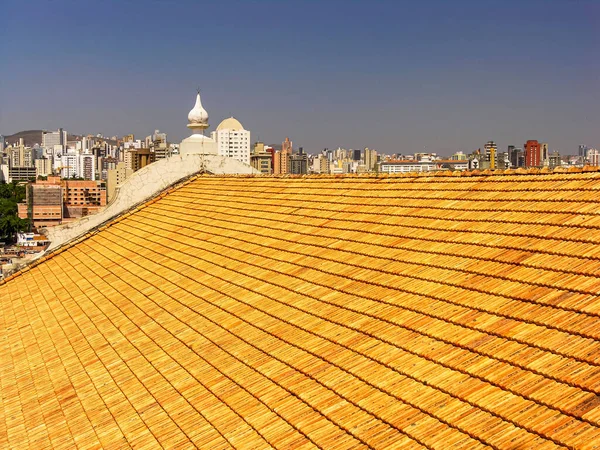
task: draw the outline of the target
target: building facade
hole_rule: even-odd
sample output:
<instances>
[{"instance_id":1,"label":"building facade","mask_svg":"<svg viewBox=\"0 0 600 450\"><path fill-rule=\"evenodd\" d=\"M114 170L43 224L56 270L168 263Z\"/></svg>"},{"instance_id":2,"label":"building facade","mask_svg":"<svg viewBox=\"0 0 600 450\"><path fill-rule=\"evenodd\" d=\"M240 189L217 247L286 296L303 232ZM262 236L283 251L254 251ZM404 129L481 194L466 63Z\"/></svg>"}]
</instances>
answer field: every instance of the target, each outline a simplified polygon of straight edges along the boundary
<instances>
[{"instance_id":1,"label":"building facade","mask_svg":"<svg viewBox=\"0 0 600 450\"><path fill-rule=\"evenodd\" d=\"M8 181L29 181L37 177L37 169L34 167L9 167L8 172Z\"/></svg>"},{"instance_id":2,"label":"building facade","mask_svg":"<svg viewBox=\"0 0 600 450\"><path fill-rule=\"evenodd\" d=\"M244 129L241 123L233 117L231 117L222 121L218 126L216 130L211 133L211 137L216 141L219 155L229 157L250 165L250 131Z\"/></svg>"},{"instance_id":3,"label":"building facade","mask_svg":"<svg viewBox=\"0 0 600 450\"><path fill-rule=\"evenodd\" d=\"M42 147L48 149L53 149L55 145L65 146L67 143L67 133L61 127L56 131L42 131Z\"/></svg>"},{"instance_id":4,"label":"building facade","mask_svg":"<svg viewBox=\"0 0 600 450\"><path fill-rule=\"evenodd\" d=\"M529 140L524 144L525 158L525 165L528 167L539 167L542 163L540 151L540 143L536 140Z\"/></svg>"},{"instance_id":5,"label":"building facade","mask_svg":"<svg viewBox=\"0 0 600 450\"><path fill-rule=\"evenodd\" d=\"M116 192L116 188L122 184L127 178L133 174L133 170L126 167L124 162L119 162L115 168L107 169L107 202L109 202L113 199Z\"/></svg>"},{"instance_id":6,"label":"building facade","mask_svg":"<svg viewBox=\"0 0 600 450\"><path fill-rule=\"evenodd\" d=\"M297 154L292 154L289 158L289 174L299 175L308 174L308 156L303 151L301 146Z\"/></svg>"},{"instance_id":7,"label":"building facade","mask_svg":"<svg viewBox=\"0 0 600 450\"><path fill-rule=\"evenodd\" d=\"M272 157L273 153L266 150L263 142L257 142L254 147L254 149L250 159L251 159L251 166L258 170L262 174L268 175L272 174Z\"/></svg>"},{"instance_id":8,"label":"building facade","mask_svg":"<svg viewBox=\"0 0 600 450\"><path fill-rule=\"evenodd\" d=\"M364 156L365 170L369 172L374 170L376 166L377 160L377 153L374 149L365 148L364 151Z\"/></svg>"},{"instance_id":9,"label":"building facade","mask_svg":"<svg viewBox=\"0 0 600 450\"><path fill-rule=\"evenodd\" d=\"M98 181L70 180L62 180L63 192L63 205L64 203L63 219L78 218L97 213L106 206L107 202L106 188L104 184Z\"/></svg>"},{"instance_id":10,"label":"building facade","mask_svg":"<svg viewBox=\"0 0 600 450\"><path fill-rule=\"evenodd\" d=\"M469 169L469 161L463 160L432 160L427 159L423 160L392 160L381 162L379 171L385 173L398 173L421 172L425 172L443 170L465 170Z\"/></svg>"},{"instance_id":11,"label":"building facade","mask_svg":"<svg viewBox=\"0 0 600 450\"><path fill-rule=\"evenodd\" d=\"M52 180L49 182L42 182L30 183L27 188L26 195L26 202L18 205L18 214L21 219L31 219L31 224L35 227L43 227L59 225L62 221L63 217L63 194L61 185L56 183Z\"/></svg>"}]
</instances>

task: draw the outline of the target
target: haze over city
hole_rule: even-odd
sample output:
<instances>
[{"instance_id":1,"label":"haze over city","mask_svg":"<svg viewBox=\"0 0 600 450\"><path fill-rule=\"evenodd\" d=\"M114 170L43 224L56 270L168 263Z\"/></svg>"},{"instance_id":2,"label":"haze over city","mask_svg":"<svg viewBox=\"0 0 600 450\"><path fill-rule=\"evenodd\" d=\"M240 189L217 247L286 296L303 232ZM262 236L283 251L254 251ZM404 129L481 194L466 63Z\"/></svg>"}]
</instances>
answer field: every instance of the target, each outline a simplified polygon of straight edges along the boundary
<instances>
[{"instance_id":1,"label":"haze over city","mask_svg":"<svg viewBox=\"0 0 600 450\"><path fill-rule=\"evenodd\" d=\"M192 107L195 89L200 86L213 126L232 114L265 143L280 143L287 135L311 154L327 147L373 148L385 153L436 152L447 155L459 150L471 152L493 138L503 150L509 144L520 146L528 139L541 139L563 154L576 154L578 144L599 146L600 63L598 59L600 3L596 1L477 1L441 2L275 1L191 2L136 1L118 2L35 1L3 1L0 55L5 63L0 85L0 134L6 135L27 129L67 129L73 133L102 133L108 136L132 133L143 136L160 127L175 143L186 137L185 112Z\"/></svg>"}]
</instances>

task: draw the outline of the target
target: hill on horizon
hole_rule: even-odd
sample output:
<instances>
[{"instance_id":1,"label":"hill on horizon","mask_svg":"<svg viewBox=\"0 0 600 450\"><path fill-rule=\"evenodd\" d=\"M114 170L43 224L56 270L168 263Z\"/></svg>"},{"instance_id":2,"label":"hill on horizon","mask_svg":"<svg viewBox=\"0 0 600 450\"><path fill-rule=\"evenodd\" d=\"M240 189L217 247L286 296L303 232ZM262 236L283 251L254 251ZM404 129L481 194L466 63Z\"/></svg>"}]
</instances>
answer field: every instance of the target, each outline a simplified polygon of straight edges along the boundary
<instances>
[{"instance_id":1,"label":"hill on horizon","mask_svg":"<svg viewBox=\"0 0 600 450\"><path fill-rule=\"evenodd\" d=\"M11 135L4 136L4 141L10 144L18 144L20 138L23 138L25 147L32 147L36 144L42 145L42 134L44 130L25 130L15 133ZM75 135L67 134L67 140L72 140L76 138L80 138L80 135Z\"/></svg>"}]
</instances>

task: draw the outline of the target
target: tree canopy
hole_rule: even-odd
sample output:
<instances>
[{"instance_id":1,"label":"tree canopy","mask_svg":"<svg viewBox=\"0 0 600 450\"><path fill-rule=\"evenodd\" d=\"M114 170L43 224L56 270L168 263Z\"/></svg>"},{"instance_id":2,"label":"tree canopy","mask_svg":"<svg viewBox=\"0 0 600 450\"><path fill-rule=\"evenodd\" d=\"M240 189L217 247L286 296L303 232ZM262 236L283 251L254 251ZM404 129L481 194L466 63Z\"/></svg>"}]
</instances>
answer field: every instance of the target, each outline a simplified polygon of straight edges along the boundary
<instances>
[{"instance_id":1,"label":"tree canopy","mask_svg":"<svg viewBox=\"0 0 600 450\"><path fill-rule=\"evenodd\" d=\"M28 226L28 220L18 218L18 209L17 204L25 200L26 194L26 186L15 181L10 183L0 182L0 239L11 241L14 239L16 233L27 230Z\"/></svg>"}]
</instances>

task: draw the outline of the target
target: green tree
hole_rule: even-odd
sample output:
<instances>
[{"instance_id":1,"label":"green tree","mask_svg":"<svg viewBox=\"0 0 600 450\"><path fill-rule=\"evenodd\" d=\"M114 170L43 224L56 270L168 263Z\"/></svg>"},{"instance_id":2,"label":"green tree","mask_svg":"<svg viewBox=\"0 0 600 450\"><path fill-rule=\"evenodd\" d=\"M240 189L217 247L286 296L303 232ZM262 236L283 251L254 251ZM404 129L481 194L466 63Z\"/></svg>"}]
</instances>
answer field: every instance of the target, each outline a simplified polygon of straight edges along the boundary
<instances>
[{"instance_id":1,"label":"green tree","mask_svg":"<svg viewBox=\"0 0 600 450\"><path fill-rule=\"evenodd\" d=\"M16 233L28 229L28 220L18 218L18 210L17 203L24 201L26 194L26 186L15 181L0 184L0 239L4 240L13 241Z\"/></svg>"}]
</instances>

